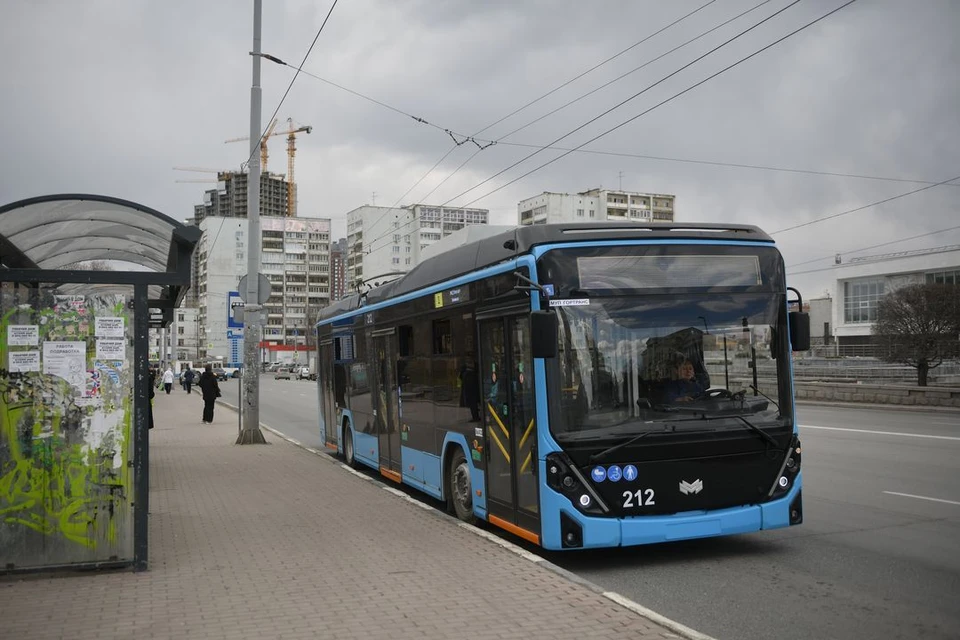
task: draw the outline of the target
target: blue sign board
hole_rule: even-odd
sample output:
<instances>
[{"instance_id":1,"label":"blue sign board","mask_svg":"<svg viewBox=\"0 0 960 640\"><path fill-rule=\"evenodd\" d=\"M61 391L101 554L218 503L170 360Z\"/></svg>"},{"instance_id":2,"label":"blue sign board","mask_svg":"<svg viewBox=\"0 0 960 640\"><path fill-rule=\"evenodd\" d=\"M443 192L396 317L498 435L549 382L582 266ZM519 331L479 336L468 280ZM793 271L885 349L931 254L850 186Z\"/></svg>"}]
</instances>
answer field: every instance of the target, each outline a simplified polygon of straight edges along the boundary
<instances>
[{"instance_id":1,"label":"blue sign board","mask_svg":"<svg viewBox=\"0 0 960 640\"><path fill-rule=\"evenodd\" d=\"M244 322L236 317L235 313L238 309L242 310L244 303L238 291L230 291L227 295L227 330L228 352L228 361L227 366L234 367L238 367L242 366L243 360L243 348Z\"/></svg>"},{"instance_id":2,"label":"blue sign board","mask_svg":"<svg viewBox=\"0 0 960 640\"><path fill-rule=\"evenodd\" d=\"M228 329L233 328L237 328L242 329L244 325L244 321L235 318L235 309L243 309L244 303L238 291L230 291L227 295L227 325Z\"/></svg>"}]
</instances>

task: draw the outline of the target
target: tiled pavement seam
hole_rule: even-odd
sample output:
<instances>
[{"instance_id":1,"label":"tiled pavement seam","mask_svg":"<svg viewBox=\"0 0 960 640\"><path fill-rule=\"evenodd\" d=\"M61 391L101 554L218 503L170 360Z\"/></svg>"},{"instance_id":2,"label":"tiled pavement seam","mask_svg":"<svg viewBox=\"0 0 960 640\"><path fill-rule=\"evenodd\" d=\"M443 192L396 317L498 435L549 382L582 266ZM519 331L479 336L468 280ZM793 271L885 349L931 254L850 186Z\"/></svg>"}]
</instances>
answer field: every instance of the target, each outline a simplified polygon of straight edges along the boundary
<instances>
[{"instance_id":1,"label":"tiled pavement seam","mask_svg":"<svg viewBox=\"0 0 960 640\"><path fill-rule=\"evenodd\" d=\"M606 598L663 626L672 632L690 640L716 640L711 636L707 635L660 614L615 592L607 591L602 587L508 541L480 528L461 522L452 516L434 509L429 505L416 499L384 482L359 472L332 457L326 452L306 445L261 421L261 427L280 438L317 456L364 480L369 481L414 505L425 509L439 518L447 520L527 560L556 573ZM237 413L240 409L233 404L221 400L217 403Z\"/></svg>"},{"instance_id":2,"label":"tiled pavement seam","mask_svg":"<svg viewBox=\"0 0 960 640\"><path fill-rule=\"evenodd\" d=\"M123 571L55 577L5 578L0 584L0 638L460 638L582 637L597 638L676 638L670 630L562 574L528 562L430 510L413 508L373 483L340 471L337 464L317 464L317 457L273 438L269 446L233 446L237 428L230 412L221 410L214 425L200 425L200 401L179 394L157 397L156 428L151 433L150 571L139 574Z\"/></svg>"}]
</instances>

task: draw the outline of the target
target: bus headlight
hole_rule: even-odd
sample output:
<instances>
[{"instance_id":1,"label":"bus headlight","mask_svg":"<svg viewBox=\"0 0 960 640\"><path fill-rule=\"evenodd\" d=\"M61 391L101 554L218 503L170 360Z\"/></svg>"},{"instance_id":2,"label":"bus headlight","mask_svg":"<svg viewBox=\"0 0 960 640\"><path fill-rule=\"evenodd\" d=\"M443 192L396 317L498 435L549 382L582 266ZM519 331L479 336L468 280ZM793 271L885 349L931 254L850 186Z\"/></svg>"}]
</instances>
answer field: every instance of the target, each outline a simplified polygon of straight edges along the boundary
<instances>
[{"instance_id":1,"label":"bus headlight","mask_svg":"<svg viewBox=\"0 0 960 640\"><path fill-rule=\"evenodd\" d=\"M550 488L567 497L578 510L584 513L594 515L609 513L609 509L604 503L595 490L584 477L569 458L564 453L551 453L546 456L547 484Z\"/></svg>"},{"instance_id":2,"label":"bus headlight","mask_svg":"<svg viewBox=\"0 0 960 640\"><path fill-rule=\"evenodd\" d=\"M769 495L772 499L786 494L792 486L801 468L801 446L798 438L794 437L791 442L789 449L787 450L785 459L773 485L770 490Z\"/></svg>"}]
</instances>

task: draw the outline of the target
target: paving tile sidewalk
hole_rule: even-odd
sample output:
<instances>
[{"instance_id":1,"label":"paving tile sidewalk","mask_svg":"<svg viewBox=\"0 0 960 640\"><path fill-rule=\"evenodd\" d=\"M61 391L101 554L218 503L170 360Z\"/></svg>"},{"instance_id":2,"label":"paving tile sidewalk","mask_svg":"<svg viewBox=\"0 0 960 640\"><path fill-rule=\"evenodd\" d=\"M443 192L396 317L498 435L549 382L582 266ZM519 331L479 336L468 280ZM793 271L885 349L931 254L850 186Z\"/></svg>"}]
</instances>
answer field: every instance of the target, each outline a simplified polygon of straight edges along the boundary
<instances>
[{"instance_id":1,"label":"paving tile sidewalk","mask_svg":"<svg viewBox=\"0 0 960 640\"><path fill-rule=\"evenodd\" d=\"M0 583L0 638L392 638L676 638L667 629L550 570L522 558L432 512L417 507L323 459L267 433L270 446L236 446L236 413L219 406L214 425L202 425L199 394L158 394L155 407L156 427L151 433L150 571L138 575L128 571L53 577L1 578Z\"/></svg>"}]
</instances>

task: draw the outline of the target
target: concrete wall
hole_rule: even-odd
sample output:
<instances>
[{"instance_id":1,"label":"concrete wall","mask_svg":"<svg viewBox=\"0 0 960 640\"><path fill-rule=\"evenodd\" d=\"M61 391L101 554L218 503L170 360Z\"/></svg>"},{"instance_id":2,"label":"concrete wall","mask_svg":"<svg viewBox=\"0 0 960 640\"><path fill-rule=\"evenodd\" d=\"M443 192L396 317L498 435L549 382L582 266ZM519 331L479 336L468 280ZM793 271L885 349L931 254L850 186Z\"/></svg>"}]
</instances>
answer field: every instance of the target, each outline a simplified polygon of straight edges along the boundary
<instances>
[{"instance_id":1,"label":"concrete wall","mask_svg":"<svg viewBox=\"0 0 960 640\"><path fill-rule=\"evenodd\" d=\"M949 407L960 408L960 387L923 387L903 385L851 384L817 382L799 382L794 383L797 400L811 400L827 402L847 402L886 405L903 405Z\"/></svg>"}]
</instances>

